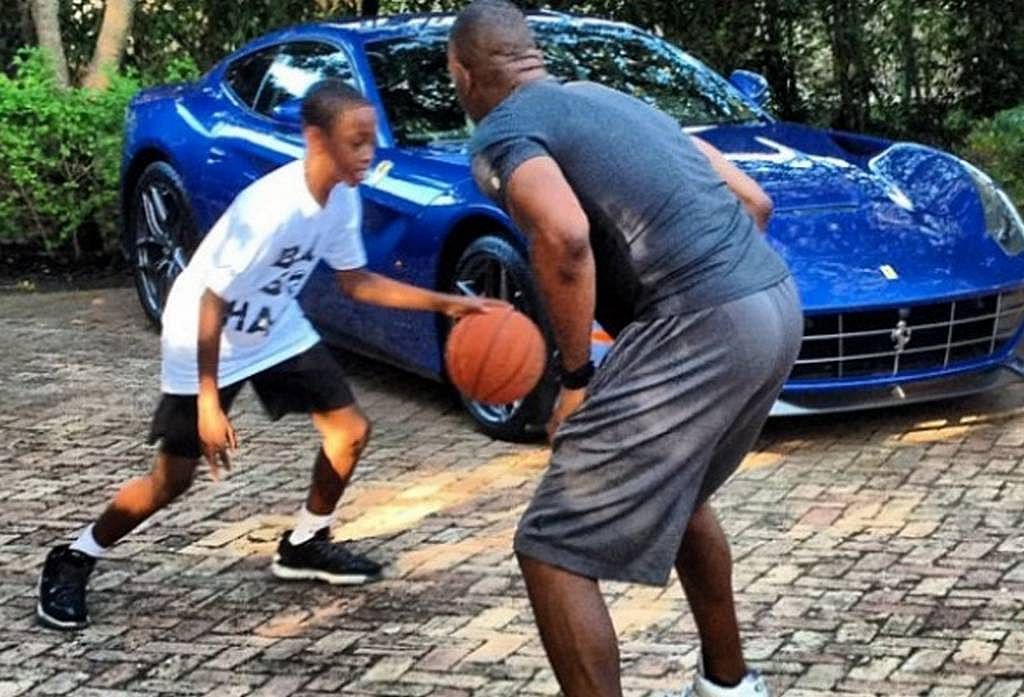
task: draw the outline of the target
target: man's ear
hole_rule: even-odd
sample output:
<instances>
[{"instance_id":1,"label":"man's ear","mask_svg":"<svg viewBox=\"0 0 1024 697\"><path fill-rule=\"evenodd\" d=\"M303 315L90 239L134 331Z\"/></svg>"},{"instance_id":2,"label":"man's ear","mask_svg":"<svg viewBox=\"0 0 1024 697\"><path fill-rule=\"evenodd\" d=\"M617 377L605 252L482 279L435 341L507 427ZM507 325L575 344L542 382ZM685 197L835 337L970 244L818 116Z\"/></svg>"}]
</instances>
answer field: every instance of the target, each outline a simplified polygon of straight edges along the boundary
<instances>
[{"instance_id":1,"label":"man's ear","mask_svg":"<svg viewBox=\"0 0 1024 697\"><path fill-rule=\"evenodd\" d=\"M463 86L465 92L470 92L472 88L472 79L471 74L467 68L460 62L457 57L452 56L449 62L450 69L453 77L457 82Z\"/></svg>"}]
</instances>

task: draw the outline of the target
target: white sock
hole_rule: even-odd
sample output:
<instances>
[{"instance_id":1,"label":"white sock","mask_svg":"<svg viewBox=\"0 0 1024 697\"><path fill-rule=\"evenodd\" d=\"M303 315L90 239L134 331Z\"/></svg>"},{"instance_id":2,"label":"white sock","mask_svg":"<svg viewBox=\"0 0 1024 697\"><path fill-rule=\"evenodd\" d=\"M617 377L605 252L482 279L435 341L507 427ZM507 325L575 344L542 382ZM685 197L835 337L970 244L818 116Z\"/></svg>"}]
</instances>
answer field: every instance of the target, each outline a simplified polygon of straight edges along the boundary
<instances>
[{"instance_id":1,"label":"white sock","mask_svg":"<svg viewBox=\"0 0 1024 697\"><path fill-rule=\"evenodd\" d=\"M102 558L108 550L108 548L101 546L96 540L93 534L94 525L91 525L83 531L75 542L70 545L70 549L78 551L96 559Z\"/></svg>"},{"instance_id":2,"label":"white sock","mask_svg":"<svg viewBox=\"0 0 1024 697\"><path fill-rule=\"evenodd\" d=\"M312 514L304 505L297 514L294 528L289 537L290 544L295 545L301 544L313 538L315 534L321 530L330 526L333 519L333 514L321 515Z\"/></svg>"}]
</instances>

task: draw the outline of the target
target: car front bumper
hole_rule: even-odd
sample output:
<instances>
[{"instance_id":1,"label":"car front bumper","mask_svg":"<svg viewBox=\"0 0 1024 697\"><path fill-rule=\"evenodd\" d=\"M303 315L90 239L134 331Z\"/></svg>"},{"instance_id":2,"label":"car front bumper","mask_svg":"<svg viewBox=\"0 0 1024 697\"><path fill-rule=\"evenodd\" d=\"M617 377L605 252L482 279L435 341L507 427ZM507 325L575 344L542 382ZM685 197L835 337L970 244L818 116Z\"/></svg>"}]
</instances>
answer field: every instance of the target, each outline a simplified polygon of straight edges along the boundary
<instances>
[{"instance_id":1,"label":"car front bumper","mask_svg":"<svg viewBox=\"0 0 1024 697\"><path fill-rule=\"evenodd\" d=\"M773 407L770 416L795 416L860 410L895 406L960 397L1009 386L1024 380L1024 358L1013 353L1006 362L991 368L957 375L912 381L901 384L876 387L808 392L784 391Z\"/></svg>"}]
</instances>

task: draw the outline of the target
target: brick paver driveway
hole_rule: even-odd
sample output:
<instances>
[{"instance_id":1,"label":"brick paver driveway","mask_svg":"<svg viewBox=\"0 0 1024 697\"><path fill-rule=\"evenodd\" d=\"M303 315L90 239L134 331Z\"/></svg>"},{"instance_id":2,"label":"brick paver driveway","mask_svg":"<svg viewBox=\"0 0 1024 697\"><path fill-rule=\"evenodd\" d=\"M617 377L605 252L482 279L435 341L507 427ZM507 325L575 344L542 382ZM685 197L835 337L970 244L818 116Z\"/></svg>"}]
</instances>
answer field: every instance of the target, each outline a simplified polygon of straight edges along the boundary
<instances>
[{"instance_id":1,"label":"brick paver driveway","mask_svg":"<svg viewBox=\"0 0 1024 697\"><path fill-rule=\"evenodd\" d=\"M92 579L92 628L75 636L35 628L33 617L35 576L48 546L71 535L99 511L119 482L147 468L152 451L142 443L157 387L157 336L144 325L130 288L78 293L0 295L0 694L400 695L441 697L557 694L557 687L544 659L509 546L514 525L546 461L543 448L491 442L476 433L440 387L354 357L349 362L356 392L377 426L363 466L345 499L337 533L390 563L387 580L357 590L277 582L266 571L275 540L301 499L316 446L309 425L294 418L272 429L246 394L235 418L243 446L233 474L216 486L203 477L187 498L120 545ZM830 694L1011 695L1024 693L1024 389L937 406L771 424L758 452L717 500L735 544L739 601L751 662L766 671L777 692L793 696ZM696 660L696 637L676 585L663 590L611 585L605 588L622 639L626 694L651 696L681 689Z\"/></svg>"}]
</instances>

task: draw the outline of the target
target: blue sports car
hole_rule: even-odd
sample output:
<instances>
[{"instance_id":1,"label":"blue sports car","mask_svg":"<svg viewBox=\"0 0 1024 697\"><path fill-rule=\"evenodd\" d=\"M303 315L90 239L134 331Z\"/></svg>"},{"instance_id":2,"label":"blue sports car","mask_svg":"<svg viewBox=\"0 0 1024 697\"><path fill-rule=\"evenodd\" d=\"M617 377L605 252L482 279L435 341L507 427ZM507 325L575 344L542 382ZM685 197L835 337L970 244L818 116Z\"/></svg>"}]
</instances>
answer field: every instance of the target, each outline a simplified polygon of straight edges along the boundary
<instances>
[{"instance_id":1,"label":"blue sports car","mask_svg":"<svg viewBox=\"0 0 1024 697\"><path fill-rule=\"evenodd\" d=\"M672 44L629 25L541 11L529 17L556 78L600 82L652 103L727 154L764 187L776 204L768 236L793 269L807 310L803 350L776 408L776 415L851 409L960 395L997 387L1022 374L1017 352L1024 312L1024 223L1005 193L982 172L956 157L927 147L776 121L765 109L769 87L759 75L739 70L727 81ZM227 57L194 84L151 88L134 97L127 117L122 180L125 251L132 260L140 299L147 314L158 323L168 289L196 244L240 190L265 173L303 154L297 106L308 87L323 78L342 78L359 87L379 108L378 158L363 187L365 241L371 269L417 285L507 298L544 323L529 272L525 239L473 183L464 146L470 127L458 106L446 70L446 39L453 17L441 14L325 22L290 28L262 37ZM443 379L443 343L448 327L434 316L355 305L338 293L328 272L315 274L302 293L303 306L327 339L433 378ZM466 402L469 413L489 434L509 440L538 434L555 395L550 374L526 400L499 408ZM595 326L595 354L606 352L610 339Z\"/></svg>"}]
</instances>

